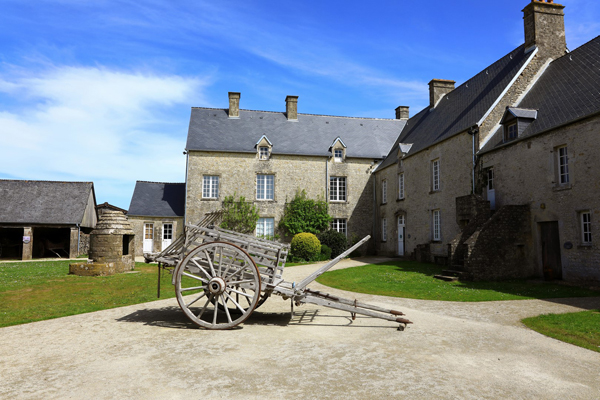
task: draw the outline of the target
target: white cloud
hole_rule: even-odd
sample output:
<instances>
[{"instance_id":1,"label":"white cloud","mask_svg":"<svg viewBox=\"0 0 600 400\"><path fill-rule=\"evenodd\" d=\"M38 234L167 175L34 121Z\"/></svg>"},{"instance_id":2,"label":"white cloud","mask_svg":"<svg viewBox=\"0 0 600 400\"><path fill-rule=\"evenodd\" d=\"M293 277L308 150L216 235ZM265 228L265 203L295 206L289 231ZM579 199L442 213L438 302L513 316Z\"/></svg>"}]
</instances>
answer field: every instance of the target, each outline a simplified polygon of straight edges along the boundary
<instances>
[{"instance_id":1,"label":"white cloud","mask_svg":"<svg viewBox=\"0 0 600 400\"><path fill-rule=\"evenodd\" d=\"M2 140L0 163L0 176L28 179L103 181L107 192L113 191L108 186L130 187L129 192L116 195L120 207L127 207L134 180L184 181L185 159L182 154L185 144L188 120L170 112L193 104L206 103L201 90L208 84L207 80L116 71L103 68L60 67L32 77L15 77L0 79L0 92L6 93L19 106L17 111L0 111L0 136ZM96 193L99 202L105 197L97 183Z\"/></svg>"}]
</instances>

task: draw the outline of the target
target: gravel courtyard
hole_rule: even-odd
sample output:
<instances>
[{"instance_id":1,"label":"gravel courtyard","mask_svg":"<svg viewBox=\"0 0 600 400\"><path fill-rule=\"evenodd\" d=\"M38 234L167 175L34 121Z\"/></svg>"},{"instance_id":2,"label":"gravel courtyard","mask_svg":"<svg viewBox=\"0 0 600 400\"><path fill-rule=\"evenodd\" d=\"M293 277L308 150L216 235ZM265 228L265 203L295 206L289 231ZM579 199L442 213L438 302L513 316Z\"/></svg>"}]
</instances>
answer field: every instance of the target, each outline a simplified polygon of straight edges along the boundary
<instances>
[{"instance_id":1,"label":"gravel courtyard","mask_svg":"<svg viewBox=\"0 0 600 400\"><path fill-rule=\"evenodd\" d=\"M208 331L197 329L182 313L175 299L165 300L0 329L0 398L7 399L214 399L348 398L373 399L406 398L515 399L600 399L600 354L555 340L526 329L518 322L522 318L550 312L559 313L600 307L600 298L466 303L425 301L356 294L330 289L314 282L311 288L403 311L415 323L402 332L396 330L397 324L375 319L359 317L353 322L347 314L329 309L309 306L297 307L292 317L288 301L273 297L257 310L241 328L229 331ZM286 268L284 277L289 281L299 281L317 267L311 265ZM345 260L338 267L361 265L361 261Z\"/></svg>"}]
</instances>

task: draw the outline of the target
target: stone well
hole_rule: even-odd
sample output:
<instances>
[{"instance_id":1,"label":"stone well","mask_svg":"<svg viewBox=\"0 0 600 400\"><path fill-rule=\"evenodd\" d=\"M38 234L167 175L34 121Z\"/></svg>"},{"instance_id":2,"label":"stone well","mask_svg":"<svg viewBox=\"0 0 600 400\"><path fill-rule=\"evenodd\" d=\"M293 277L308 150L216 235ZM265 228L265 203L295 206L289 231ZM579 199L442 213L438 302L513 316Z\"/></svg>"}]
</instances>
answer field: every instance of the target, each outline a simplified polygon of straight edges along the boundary
<instances>
[{"instance_id":1,"label":"stone well","mask_svg":"<svg viewBox=\"0 0 600 400\"><path fill-rule=\"evenodd\" d=\"M92 262L70 264L70 273L78 275L95 276L103 276L133 270L135 265L134 242L135 237L133 229L125 214L120 211L114 211L106 211L101 215L96 227L90 234L90 244L89 257Z\"/></svg>"}]
</instances>

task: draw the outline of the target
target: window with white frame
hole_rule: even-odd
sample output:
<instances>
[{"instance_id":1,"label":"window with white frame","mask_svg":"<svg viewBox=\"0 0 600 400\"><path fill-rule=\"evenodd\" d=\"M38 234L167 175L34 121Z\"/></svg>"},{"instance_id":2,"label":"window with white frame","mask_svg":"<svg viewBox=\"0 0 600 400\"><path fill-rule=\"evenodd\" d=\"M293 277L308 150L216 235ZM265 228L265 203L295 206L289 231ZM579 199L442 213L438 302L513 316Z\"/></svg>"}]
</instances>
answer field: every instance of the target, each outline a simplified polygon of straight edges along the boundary
<instances>
[{"instance_id":1,"label":"window with white frame","mask_svg":"<svg viewBox=\"0 0 600 400\"><path fill-rule=\"evenodd\" d=\"M256 200L274 200L274 175L257 175L257 189Z\"/></svg>"},{"instance_id":2,"label":"window with white frame","mask_svg":"<svg viewBox=\"0 0 600 400\"><path fill-rule=\"evenodd\" d=\"M344 154L343 149L334 149L334 161L337 162L342 162L344 157L343 158Z\"/></svg>"},{"instance_id":3,"label":"window with white frame","mask_svg":"<svg viewBox=\"0 0 600 400\"><path fill-rule=\"evenodd\" d=\"M568 157L567 146L562 146L557 148L557 170L558 180L559 184L564 185L570 183L569 172L569 162Z\"/></svg>"},{"instance_id":4,"label":"window with white frame","mask_svg":"<svg viewBox=\"0 0 600 400\"><path fill-rule=\"evenodd\" d=\"M404 199L405 195L404 186L404 173L402 173L398 175L398 199Z\"/></svg>"},{"instance_id":5,"label":"window with white frame","mask_svg":"<svg viewBox=\"0 0 600 400\"><path fill-rule=\"evenodd\" d=\"M387 241L387 220L386 218L382 218L382 241Z\"/></svg>"},{"instance_id":6,"label":"window with white frame","mask_svg":"<svg viewBox=\"0 0 600 400\"><path fill-rule=\"evenodd\" d=\"M439 159L438 159L431 161L432 181L432 191L439 191L440 189L440 163Z\"/></svg>"},{"instance_id":7,"label":"window with white frame","mask_svg":"<svg viewBox=\"0 0 600 400\"><path fill-rule=\"evenodd\" d=\"M173 224L171 223L164 223L163 226L163 240L172 240L173 232Z\"/></svg>"},{"instance_id":8,"label":"window with white frame","mask_svg":"<svg viewBox=\"0 0 600 400\"><path fill-rule=\"evenodd\" d=\"M274 235L274 218L259 218L257 222L256 229L256 236L263 238L272 239Z\"/></svg>"},{"instance_id":9,"label":"window with white frame","mask_svg":"<svg viewBox=\"0 0 600 400\"><path fill-rule=\"evenodd\" d=\"M329 199L331 201L346 201L346 177L330 177L330 185L329 190L330 188Z\"/></svg>"},{"instance_id":10,"label":"window with white frame","mask_svg":"<svg viewBox=\"0 0 600 400\"><path fill-rule=\"evenodd\" d=\"M331 229L344 234L345 236L347 233L347 220L345 219L333 219L331 223Z\"/></svg>"},{"instance_id":11,"label":"window with white frame","mask_svg":"<svg viewBox=\"0 0 600 400\"><path fill-rule=\"evenodd\" d=\"M382 203L385 204L387 203L387 180L383 180L382 183Z\"/></svg>"},{"instance_id":12,"label":"window with white frame","mask_svg":"<svg viewBox=\"0 0 600 400\"><path fill-rule=\"evenodd\" d=\"M269 158L269 148L266 146L260 146L259 149L259 159L262 160L268 160Z\"/></svg>"},{"instance_id":13,"label":"window with white frame","mask_svg":"<svg viewBox=\"0 0 600 400\"><path fill-rule=\"evenodd\" d=\"M581 232L582 244L592 244L591 223L591 211L585 211L580 213Z\"/></svg>"},{"instance_id":14,"label":"window with white frame","mask_svg":"<svg viewBox=\"0 0 600 400\"><path fill-rule=\"evenodd\" d=\"M517 122L510 124L505 128L505 141L508 141L516 139L518 135L517 126Z\"/></svg>"},{"instance_id":15,"label":"window with white frame","mask_svg":"<svg viewBox=\"0 0 600 400\"><path fill-rule=\"evenodd\" d=\"M433 240L436 241L440 241L441 239L441 231L440 214L440 210L433 210L432 215L432 226Z\"/></svg>"},{"instance_id":16,"label":"window with white frame","mask_svg":"<svg viewBox=\"0 0 600 400\"><path fill-rule=\"evenodd\" d=\"M490 167L490 168L487 169L487 190L494 190L494 169Z\"/></svg>"},{"instance_id":17,"label":"window with white frame","mask_svg":"<svg viewBox=\"0 0 600 400\"><path fill-rule=\"evenodd\" d=\"M219 176L212 176L204 175L203 178L203 186L202 197L210 199L218 199Z\"/></svg>"}]
</instances>

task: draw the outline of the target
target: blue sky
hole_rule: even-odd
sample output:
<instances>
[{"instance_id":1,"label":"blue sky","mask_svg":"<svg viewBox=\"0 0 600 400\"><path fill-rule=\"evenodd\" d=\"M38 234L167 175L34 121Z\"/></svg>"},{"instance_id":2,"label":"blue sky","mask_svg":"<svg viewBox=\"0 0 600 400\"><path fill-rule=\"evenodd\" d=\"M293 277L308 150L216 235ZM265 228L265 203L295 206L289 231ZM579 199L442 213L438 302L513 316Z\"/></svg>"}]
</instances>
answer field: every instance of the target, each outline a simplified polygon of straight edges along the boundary
<instances>
[{"instance_id":1,"label":"blue sky","mask_svg":"<svg viewBox=\"0 0 600 400\"><path fill-rule=\"evenodd\" d=\"M523 43L522 9L530 0L475 1L471 0L389 1L278 1L264 0L228 1L178 0L112 1L51 0L26 1L1 0L0 32L0 178L43 180L94 181L98 204L106 201L127 209L136 180L183 182L185 178L184 148L191 106L228 108L227 91L240 91L242 109L284 111L286 95L298 95L300 113L387 118L393 118L396 106L409 105L413 115L428 104L428 82L434 77L462 82ZM600 1L563 0L568 48L573 49L600 34Z\"/></svg>"}]
</instances>

